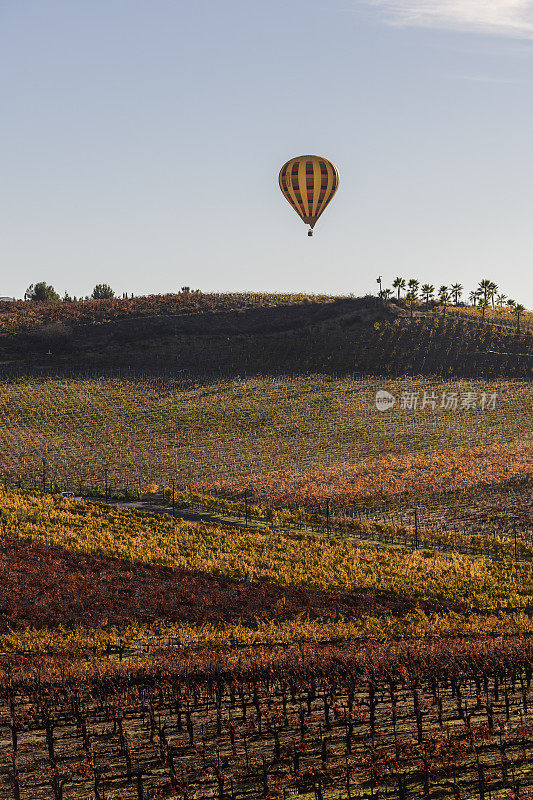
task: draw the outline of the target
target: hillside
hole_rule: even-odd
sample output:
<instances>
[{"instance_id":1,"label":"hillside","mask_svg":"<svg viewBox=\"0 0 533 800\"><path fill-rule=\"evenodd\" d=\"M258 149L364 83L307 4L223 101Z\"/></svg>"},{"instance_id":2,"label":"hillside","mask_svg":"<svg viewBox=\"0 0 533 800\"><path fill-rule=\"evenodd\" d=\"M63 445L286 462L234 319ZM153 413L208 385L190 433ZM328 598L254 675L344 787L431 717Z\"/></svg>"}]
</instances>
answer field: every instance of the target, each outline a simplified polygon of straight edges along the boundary
<instances>
[{"instance_id":1,"label":"hillside","mask_svg":"<svg viewBox=\"0 0 533 800\"><path fill-rule=\"evenodd\" d=\"M306 800L443 798L502 798L526 799L530 785L533 574L532 337L526 316L520 333L508 318L483 320L451 310L414 308L370 298L192 295L181 298L139 298L107 303L19 304L0 311L0 356L4 361L0 396L0 800L176 797L220 800L282 798L288 788ZM383 393L393 404L381 408Z\"/></svg>"},{"instance_id":2,"label":"hillside","mask_svg":"<svg viewBox=\"0 0 533 800\"><path fill-rule=\"evenodd\" d=\"M449 309L446 315L439 311L408 310L400 304L371 298L345 298L275 295L205 295L193 293L156 298L48 304L30 303L2 304L0 311L0 361L4 369L55 370L123 368L139 371L185 371L197 374L223 374L227 375L299 372L402 374L436 374L445 376L531 378L533 365L532 335L527 314L519 334L512 322L495 324Z\"/></svg>"}]
</instances>

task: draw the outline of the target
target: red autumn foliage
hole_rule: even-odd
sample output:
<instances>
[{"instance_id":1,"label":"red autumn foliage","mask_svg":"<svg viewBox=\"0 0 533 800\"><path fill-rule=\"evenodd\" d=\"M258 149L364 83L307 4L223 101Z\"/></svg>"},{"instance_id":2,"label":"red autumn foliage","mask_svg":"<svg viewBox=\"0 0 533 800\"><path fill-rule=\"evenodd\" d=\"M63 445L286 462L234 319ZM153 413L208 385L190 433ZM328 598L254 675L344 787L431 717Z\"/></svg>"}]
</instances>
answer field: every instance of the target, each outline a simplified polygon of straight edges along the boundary
<instances>
[{"instance_id":1,"label":"red autumn foliage","mask_svg":"<svg viewBox=\"0 0 533 800\"><path fill-rule=\"evenodd\" d=\"M289 619L305 611L313 617L330 617L340 614L347 617L364 614L403 613L419 604L427 610L435 609L435 604L416 601L389 593L380 593L364 590L348 594L311 590L297 586L284 587L273 583L256 584L202 572L122 560L115 558L68 551L55 547L30 543L22 539L0 538L0 631L27 625L48 625L99 624L105 619L109 624L123 625L135 619L146 623L159 619L167 621L195 623L218 622L237 619L250 620L257 616L264 619Z\"/></svg>"}]
</instances>

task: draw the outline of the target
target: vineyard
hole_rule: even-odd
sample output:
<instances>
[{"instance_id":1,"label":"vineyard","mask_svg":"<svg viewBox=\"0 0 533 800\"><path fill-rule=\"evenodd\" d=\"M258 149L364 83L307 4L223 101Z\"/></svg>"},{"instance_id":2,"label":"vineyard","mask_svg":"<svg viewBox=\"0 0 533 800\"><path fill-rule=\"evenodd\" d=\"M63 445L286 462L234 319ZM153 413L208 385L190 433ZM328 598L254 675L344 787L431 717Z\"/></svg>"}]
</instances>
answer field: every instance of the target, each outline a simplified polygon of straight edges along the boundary
<instances>
[{"instance_id":1,"label":"vineyard","mask_svg":"<svg viewBox=\"0 0 533 800\"><path fill-rule=\"evenodd\" d=\"M320 374L214 378L45 374L5 376L0 387L0 799L11 800L147 800L172 796L186 800L256 800L297 795L309 800L518 799L532 795L533 705L533 388L528 380L337 376ZM374 336L390 335L387 324L378 323Z\"/></svg>"},{"instance_id":2,"label":"vineyard","mask_svg":"<svg viewBox=\"0 0 533 800\"><path fill-rule=\"evenodd\" d=\"M346 301L347 297L318 295L300 293L284 294L249 292L235 293L207 293L187 290L177 294L155 295L94 300L90 299L50 303L33 301L0 302L0 333L15 332L51 323L82 324L99 324L127 318L149 317L166 315L179 316L194 314L221 313L307 304L328 304ZM517 323L510 309L498 307L482 309L476 306L448 306L445 315L443 309L437 308L433 315L437 318L443 316L454 317L491 326L516 329ZM525 310L521 315L521 329L530 332L533 328L533 312ZM424 303L420 302L416 307L417 314L428 314ZM397 308L408 308L405 303ZM365 298L369 304L374 298Z\"/></svg>"},{"instance_id":3,"label":"vineyard","mask_svg":"<svg viewBox=\"0 0 533 800\"><path fill-rule=\"evenodd\" d=\"M171 478L181 487L235 491L251 488L258 496L291 505L321 502L328 497L349 500L425 493L432 489L464 489L531 476L531 444L533 391L530 383L413 379L331 379L310 376L298 378L252 378L211 382L157 378L114 379L22 378L3 381L0 390L0 450L4 473L14 479L41 483L60 482L103 485L105 478L110 484L143 488L150 484L166 485ZM376 409L376 392L387 391L396 401L390 412Z\"/></svg>"},{"instance_id":4,"label":"vineyard","mask_svg":"<svg viewBox=\"0 0 533 800\"><path fill-rule=\"evenodd\" d=\"M251 293L215 294L188 291L177 294L142 296L122 299L116 298L97 300L66 301L57 303L20 301L12 302L0 302L0 333L15 332L45 324L56 323L80 324L87 323L101 323L130 317L140 317L158 315L180 315L196 313L238 311L246 309L271 307L314 302L327 303L335 299L330 297L298 294L291 295L285 294Z\"/></svg>"},{"instance_id":5,"label":"vineyard","mask_svg":"<svg viewBox=\"0 0 533 800\"><path fill-rule=\"evenodd\" d=\"M228 528L188 523L165 515L147 515L26 490L12 489L0 493L2 537L0 576L2 584L0 682L0 798L94 798L243 798L282 797L292 793L318 798L527 797L531 785L533 636L533 546L523 544L522 561L360 543L352 538L256 528ZM40 650L39 658L16 654Z\"/></svg>"},{"instance_id":6,"label":"vineyard","mask_svg":"<svg viewBox=\"0 0 533 800\"><path fill-rule=\"evenodd\" d=\"M0 667L2 701L5 705L1 762L4 778L1 797L38 798L89 797L137 799L163 797L230 798L284 797L288 794L352 798L528 797L533 781L530 765L533 729L529 720L532 697L533 651L530 639L513 638L502 641L457 641L451 644L368 644L355 647L313 649L304 647L235 653L206 650L170 653L155 660L128 665L82 663L59 657L42 660L39 664L15 658L5 659Z\"/></svg>"},{"instance_id":7,"label":"vineyard","mask_svg":"<svg viewBox=\"0 0 533 800\"><path fill-rule=\"evenodd\" d=\"M24 302L0 304L0 364L7 373L28 374L45 370L71 374L73 370L95 369L99 376L112 369L134 370L140 373L227 377L249 375L313 374L348 375L355 373L401 376L438 375L449 381L453 376L474 379L531 379L533 372L532 330L526 311L522 316L520 329L504 310L501 321L496 310L483 320L475 308L450 308L448 312L416 310L413 316L401 305L371 297L361 298L247 294L213 295L191 292L172 296L51 303Z\"/></svg>"},{"instance_id":8,"label":"vineyard","mask_svg":"<svg viewBox=\"0 0 533 800\"><path fill-rule=\"evenodd\" d=\"M464 306L462 307L452 307L447 311L451 314L484 324L488 323L494 325L516 329L517 325L516 317L511 312L511 308L491 307L483 309L475 306ZM533 312L526 310L520 316L520 327L524 330L533 330Z\"/></svg>"},{"instance_id":9,"label":"vineyard","mask_svg":"<svg viewBox=\"0 0 533 800\"><path fill-rule=\"evenodd\" d=\"M132 647L135 641L168 636L181 643L279 642L333 640L347 641L362 637L423 636L464 633L531 632L533 626L528 614L533 602L533 542L477 537L431 537L431 532L419 531L418 550L408 546L406 529L356 523L342 535L327 536L299 528L242 527L193 523L165 515L151 515L11 488L1 495L2 548L0 566L5 594L0 611L0 640L3 650L86 650L111 644Z\"/></svg>"}]
</instances>

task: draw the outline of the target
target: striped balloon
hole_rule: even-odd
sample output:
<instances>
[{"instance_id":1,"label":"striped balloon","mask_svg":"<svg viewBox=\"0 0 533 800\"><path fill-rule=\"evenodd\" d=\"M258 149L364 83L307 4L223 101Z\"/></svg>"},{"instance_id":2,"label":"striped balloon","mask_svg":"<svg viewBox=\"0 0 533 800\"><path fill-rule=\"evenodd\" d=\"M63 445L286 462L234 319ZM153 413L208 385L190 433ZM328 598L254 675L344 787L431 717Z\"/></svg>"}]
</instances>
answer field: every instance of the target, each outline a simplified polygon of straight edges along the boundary
<instances>
[{"instance_id":1,"label":"striped balloon","mask_svg":"<svg viewBox=\"0 0 533 800\"><path fill-rule=\"evenodd\" d=\"M312 155L304 155L288 160L281 169L279 176L279 182L282 193L304 222L311 226L308 235L312 237L315 224L334 195L339 185L339 173L334 164L325 158Z\"/></svg>"}]
</instances>

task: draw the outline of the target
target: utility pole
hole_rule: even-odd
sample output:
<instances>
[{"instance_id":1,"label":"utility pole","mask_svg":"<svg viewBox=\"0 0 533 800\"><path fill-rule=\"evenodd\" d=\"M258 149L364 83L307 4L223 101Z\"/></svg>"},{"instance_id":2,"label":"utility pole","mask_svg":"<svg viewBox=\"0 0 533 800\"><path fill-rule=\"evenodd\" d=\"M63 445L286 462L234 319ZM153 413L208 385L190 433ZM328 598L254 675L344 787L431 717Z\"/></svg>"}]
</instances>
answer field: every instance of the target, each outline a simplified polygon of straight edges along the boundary
<instances>
[{"instance_id":1,"label":"utility pole","mask_svg":"<svg viewBox=\"0 0 533 800\"><path fill-rule=\"evenodd\" d=\"M379 297L383 296L382 295L382 276L378 276L377 281L377 282L379 285Z\"/></svg>"}]
</instances>

